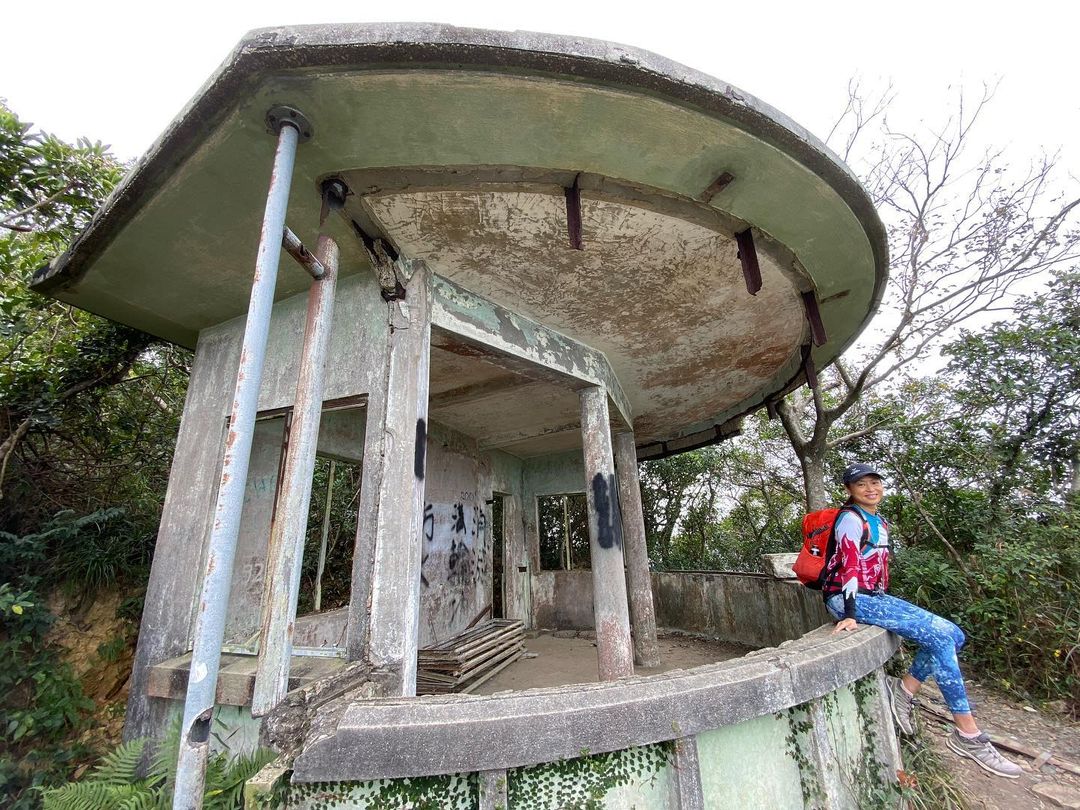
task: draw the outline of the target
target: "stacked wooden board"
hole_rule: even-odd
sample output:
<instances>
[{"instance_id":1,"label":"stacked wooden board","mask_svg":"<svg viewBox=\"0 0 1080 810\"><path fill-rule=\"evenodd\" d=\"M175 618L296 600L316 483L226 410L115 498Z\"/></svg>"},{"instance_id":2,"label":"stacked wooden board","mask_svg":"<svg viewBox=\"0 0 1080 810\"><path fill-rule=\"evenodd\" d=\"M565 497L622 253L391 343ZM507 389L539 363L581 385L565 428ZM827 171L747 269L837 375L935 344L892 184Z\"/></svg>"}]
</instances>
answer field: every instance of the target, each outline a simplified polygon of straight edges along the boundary
<instances>
[{"instance_id":1,"label":"stacked wooden board","mask_svg":"<svg viewBox=\"0 0 1080 810\"><path fill-rule=\"evenodd\" d=\"M417 694L469 693L473 690L519 659L524 653L524 627L522 621L492 619L443 642L418 650Z\"/></svg>"}]
</instances>

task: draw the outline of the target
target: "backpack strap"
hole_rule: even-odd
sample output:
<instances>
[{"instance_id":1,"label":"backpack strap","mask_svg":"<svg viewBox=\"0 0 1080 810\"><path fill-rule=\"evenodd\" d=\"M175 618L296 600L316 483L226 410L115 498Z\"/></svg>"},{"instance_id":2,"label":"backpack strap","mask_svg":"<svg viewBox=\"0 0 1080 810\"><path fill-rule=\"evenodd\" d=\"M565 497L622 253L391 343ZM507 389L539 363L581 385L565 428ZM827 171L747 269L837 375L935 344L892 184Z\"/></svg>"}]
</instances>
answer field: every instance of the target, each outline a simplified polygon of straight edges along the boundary
<instances>
[{"instance_id":1,"label":"backpack strap","mask_svg":"<svg viewBox=\"0 0 1080 810\"><path fill-rule=\"evenodd\" d=\"M834 569L828 565L836 551L836 538L835 534L837 525L845 512L855 513L862 523L863 529L859 551L860 556L870 543L870 530L869 523L853 505L846 504L839 509L832 526L826 548L825 558L826 562L819 577L819 584L824 585L832 575Z\"/></svg>"}]
</instances>

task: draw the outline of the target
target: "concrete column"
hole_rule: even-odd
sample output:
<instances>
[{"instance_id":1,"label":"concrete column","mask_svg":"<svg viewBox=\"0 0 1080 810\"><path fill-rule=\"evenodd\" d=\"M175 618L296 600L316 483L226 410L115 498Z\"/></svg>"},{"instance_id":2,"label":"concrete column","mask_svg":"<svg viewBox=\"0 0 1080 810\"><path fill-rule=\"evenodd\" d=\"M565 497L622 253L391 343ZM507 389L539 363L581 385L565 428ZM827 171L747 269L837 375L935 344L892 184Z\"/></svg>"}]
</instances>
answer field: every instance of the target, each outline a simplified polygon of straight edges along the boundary
<instances>
[{"instance_id":1,"label":"concrete column","mask_svg":"<svg viewBox=\"0 0 1080 810\"><path fill-rule=\"evenodd\" d=\"M259 717L271 711L287 693L292 645L292 631L296 615L301 566L306 536L312 482L322 409L324 376L332 322L338 267L338 245L330 236L323 234L318 237L316 255L325 269L323 276L311 284L291 423L280 494L275 510L268 548L261 614L262 620L256 676L252 702L252 716Z\"/></svg>"},{"instance_id":2,"label":"concrete column","mask_svg":"<svg viewBox=\"0 0 1080 810\"><path fill-rule=\"evenodd\" d=\"M479 787L479 799L478 806L479 810L505 810L508 806L507 774L506 770L480 771L478 775Z\"/></svg>"},{"instance_id":3,"label":"concrete column","mask_svg":"<svg viewBox=\"0 0 1080 810\"><path fill-rule=\"evenodd\" d=\"M633 675L633 651L631 643L623 553L622 524L620 519L606 393L603 388L594 386L580 391L585 475L589 525L595 623L600 680L605 681Z\"/></svg>"},{"instance_id":4,"label":"concrete column","mask_svg":"<svg viewBox=\"0 0 1080 810\"><path fill-rule=\"evenodd\" d=\"M810 700L808 713L811 725L809 733L810 765L814 772L809 778L817 780L821 790L820 804L821 810L838 810L851 804L846 800L845 781L844 776L830 737L828 716L825 707L824 698Z\"/></svg>"},{"instance_id":5,"label":"concrete column","mask_svg":"<svg viewBox=\"0 0 1080 810\"><path fill-rule=\"evenodd\" d=\"M632 625L635 663L645 667L654 667L660 664L652 590L634 436L631 431L615 434L614 443L619 500L625 551L630 613Z\"/></svg>"},{"instance_id":6,"label":"concrete column","mask_svg":"<svg viewBox=\"0 0 1080 810\"><path fill-rule=\"evenodd\" d=\"M386 693L393 696L414 696L415 691L419 614L422 527L424 511L431 312L431 273L418 261L406 287L405 299L389 302L390 332L384 401L381 408L382 424L373 426L368 437L381 436L382 449L378 459L365 451L363 488L368 486L369 472L374 473L372 484L378 487L367 506L373 510L374 547L370 588L370 614L366 625L367 657L374 666L394 672ZM359 520L369 520L371 516L361 513ZM356 642L350 635L350 649Z\"/></svg>"},{"instance_id":7,"label":"concrete column","mask_svg":"<svg viewBox=\"0 0 1080 810\"><path fill-rule=\"evenodd\" d=\"M674 755L671 805L678 810L704 810L704 799L696 737L691 736L675 739L674 744Z\"/></svg>"}]
</instances>

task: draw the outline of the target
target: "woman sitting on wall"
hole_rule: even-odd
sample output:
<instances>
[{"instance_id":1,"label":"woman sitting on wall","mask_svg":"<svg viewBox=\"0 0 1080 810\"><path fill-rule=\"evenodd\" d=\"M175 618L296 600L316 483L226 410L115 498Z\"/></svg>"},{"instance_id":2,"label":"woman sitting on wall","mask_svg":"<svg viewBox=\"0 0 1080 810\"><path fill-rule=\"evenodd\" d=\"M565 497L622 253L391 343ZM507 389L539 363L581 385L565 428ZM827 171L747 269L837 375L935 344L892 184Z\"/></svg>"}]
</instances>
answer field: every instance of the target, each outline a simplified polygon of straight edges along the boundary
<instances>
[{"instance_id":1,"label":"woman sitting on wall","mask_svg":"<svg viewBox=\"0 0 1080 810\"><path fill-rule=\"evenodd\" d=\"M971 711L956 655L965 642L965 635L953 622L887 593L889 552L888 525L877 513L883 494L883 478L871 465L859 463L847 466L842 479L849 496L835 523L833 554L826 562L826 576L822 590L828 611L839 621L834 632L854 630L858 623L877 625L919 645L910 671L901 679L889 678L888 692L892 713L902 734L913 734L914 697L927 677L933 676L954 717L955 727L946 740L948 747L961 756L967 757L992 774L1016 779L1022 768L1001 755L978 727Z\"/></svg>"}]
</instances>

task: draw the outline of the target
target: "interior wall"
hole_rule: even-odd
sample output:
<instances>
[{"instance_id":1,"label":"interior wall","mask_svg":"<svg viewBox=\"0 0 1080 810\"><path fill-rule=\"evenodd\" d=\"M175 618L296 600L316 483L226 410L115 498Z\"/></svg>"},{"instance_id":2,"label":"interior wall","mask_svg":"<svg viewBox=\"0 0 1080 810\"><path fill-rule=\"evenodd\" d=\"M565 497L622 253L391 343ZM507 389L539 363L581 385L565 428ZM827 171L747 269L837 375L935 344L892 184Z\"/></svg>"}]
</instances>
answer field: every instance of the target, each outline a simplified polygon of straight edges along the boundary
<instances>
[{"instance_id":1,"label":"interior wall","mask_svg":"<svg viewBox=\"0 0 1080 810\"><path fill-rule=\"evenodd\" d=\"M225 644L243 644L261 628L261 607L271 523L281 461L281 452L285 420L284 416L256 422L235 556L226 621ZM319 454L352 463L360 463L363 454L366 419L366 408L351 408L326 412L321 416L317 450Z\"/></svg>"}]
</instances>

